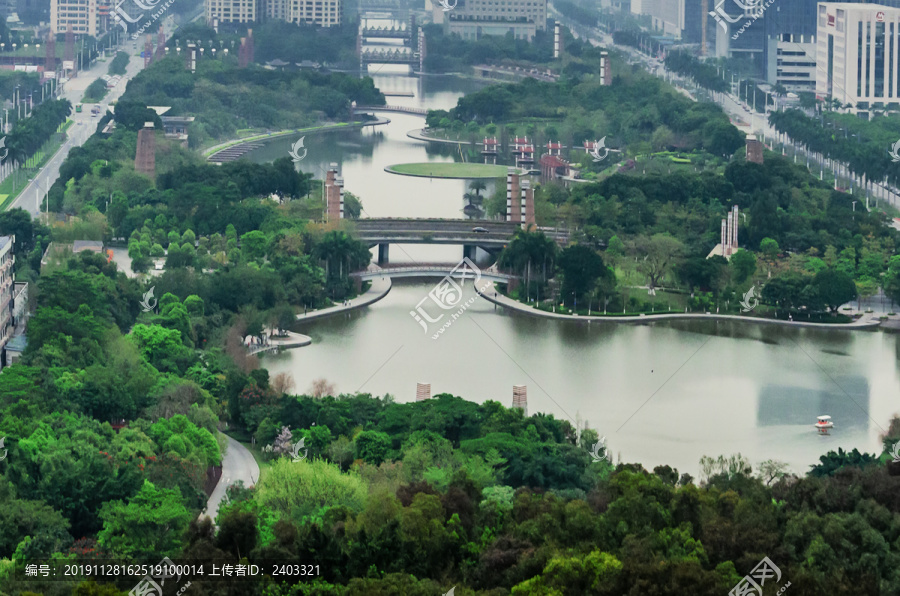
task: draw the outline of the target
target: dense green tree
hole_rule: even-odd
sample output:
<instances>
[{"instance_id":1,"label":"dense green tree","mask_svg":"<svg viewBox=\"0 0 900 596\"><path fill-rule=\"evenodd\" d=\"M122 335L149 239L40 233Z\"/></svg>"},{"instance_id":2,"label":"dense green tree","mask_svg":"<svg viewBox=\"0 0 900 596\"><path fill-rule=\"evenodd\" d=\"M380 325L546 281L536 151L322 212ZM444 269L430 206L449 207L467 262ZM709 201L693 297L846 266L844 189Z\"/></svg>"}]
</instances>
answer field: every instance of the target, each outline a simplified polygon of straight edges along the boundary
<instances>
[{"instance_id":1,"label":"dense green tree","mask_svg":"<svg viewBox=\"0 0 900 596\"><path fill-rule=\"evenodd\" d=\"M98 535L98 542L110 552L129 559L147 559L162 556L177 556L183 546L182 537L191 519L191 514L182 503L180 493L176 490L159 489L149 481L144 481L139 491L131 498L127 504L122 501L110 501L102 504L99 515L105 525Z\"/></svg>"}]
</instances>

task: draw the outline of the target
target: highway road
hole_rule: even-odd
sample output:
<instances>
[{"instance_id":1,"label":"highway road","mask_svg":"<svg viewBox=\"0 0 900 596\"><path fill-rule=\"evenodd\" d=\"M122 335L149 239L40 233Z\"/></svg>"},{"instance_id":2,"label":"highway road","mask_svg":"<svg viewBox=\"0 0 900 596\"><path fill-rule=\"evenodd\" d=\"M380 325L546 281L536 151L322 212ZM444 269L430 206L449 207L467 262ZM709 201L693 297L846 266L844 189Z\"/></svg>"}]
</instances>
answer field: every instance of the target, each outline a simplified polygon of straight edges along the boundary
<instances>
[{"instance_id":1,"label":"highway road","mask_svg":"<svg viewBox=\"0 0 900 596\"><path fill-rule=\"evenodd\" d=\"M731 93L710 93L710 97L735 121L742 121L748 128L748 132L763 133L767 143L772 144L772 150L781 137L779 132L768 123L768 115L758 113ZM560 20L568 23L572 32L575 37L583 37L594 46L601 46L615 48L631 58L631 62L640 64L653 74L670 80L686 78L670 72L660 63L653 62L647 55L641 53L634 48L614 44L611 36L599 30L592 30L584 34L584 29L574 24L570 20L560 16ZM874 180L868 182L872 195L887 201L896 207L900 207L900 198L898 190ZM838 176L846 184L848 165L836 162L835 168L825 167L826 172L832 172L836 169L840 172ZM796 152L805 155L805 149L801 146L791 143ZM821 161L810 159L817 165L810 164L811 171L815 171L816 167L821 167ZM861 188L860 180L857 176L853 188ZM900 224L895 222L894 227L900 230ZM677 90L688 93L675 85ZM575 29L582 30L580 35Z\"/></svg>"},{"instance_id":2,"label":"highway road","mask_svg":"<svg viewBox=\"0 0 900 596\"><path fill-rule=\"evenodd\" d=\"M74 106L82 101L85 90L92 82L108 72L109 60L105 62L97 61L91 69L82 72L75 78L69 80L64 86L61 97L69 100L73 106L73 112L71 116L73 123L67 130L67 139L59 150L27 185L10 207L26 209L33 217L38 215L45 195L59 176L59 168L73 147L81 147L96 130L97 123L106 111L110 103L115 101L122 95L129 80L143 69L143 59L133 54L138 50L132 48L130 36L119 49L129 52L131 56L126 72L115 88L111 89L103 100L98 104L101 108L100 115L92 117L90 111L93 104L85 104L82 114L74 112ZM166 29L171 31L171 20L167 18Z\"/></svg>"}]
</instances>

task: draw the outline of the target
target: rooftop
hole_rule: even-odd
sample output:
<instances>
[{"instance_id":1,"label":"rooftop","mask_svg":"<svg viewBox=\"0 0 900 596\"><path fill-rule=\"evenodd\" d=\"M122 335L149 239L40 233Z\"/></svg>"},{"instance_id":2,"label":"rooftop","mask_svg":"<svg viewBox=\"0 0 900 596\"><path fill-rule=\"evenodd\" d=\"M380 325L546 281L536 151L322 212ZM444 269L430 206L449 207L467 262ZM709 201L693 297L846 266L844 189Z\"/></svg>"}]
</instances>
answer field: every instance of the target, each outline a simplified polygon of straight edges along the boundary
<instances>
[{"instance_id":1,"label":"rooftop","mask_svg":"<svg viewBox=\"0 0 900 596\"><path fill-rule=\"evenodd\" d=\"M72 250L75 254L84 250L91 250L95 252L102 252L103 245L102 241L78 240L73 242Z\"/></svg>"}]
</instances>

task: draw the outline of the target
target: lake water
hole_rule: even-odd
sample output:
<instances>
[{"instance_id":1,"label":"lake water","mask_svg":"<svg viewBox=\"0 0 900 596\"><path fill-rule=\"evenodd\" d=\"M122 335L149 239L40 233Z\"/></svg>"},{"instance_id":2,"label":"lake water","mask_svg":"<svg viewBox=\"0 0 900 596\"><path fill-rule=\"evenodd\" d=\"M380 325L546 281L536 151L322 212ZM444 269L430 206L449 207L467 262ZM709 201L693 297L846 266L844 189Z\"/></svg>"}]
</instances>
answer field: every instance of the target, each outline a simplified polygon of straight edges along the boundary
<instances>
[{"instance_id":1,"label":"lake water","mask_svg":"<svg viewBox=\"0 0 900 596\"><path fill-rule=\"evenodd\" d=\"M366 309L323 321L298 325L297 330L313 337L313 345L263 359L272 374L288 371L295 379L297 391L306 391L314 379L325 377L341 392L390 393L399 402L414 401L417 382L431 383L433 395L446 392L477 402L492 399L511 406L513 385L527 385L529 413L543 411L573 422L578 414L604 436L616 461L639 462L649 469L664 463L697 476L700 456L741 453L755 466L769 458L785 461L801 475L827 451L839 447L880 452L880 438L893 414L900 413L899 335L876 331L819 330L723 321L672 321L638 325L553 321L509 313L480 298L435 341L409 315L435 282L400 282L385 299ZM390 125L306 137L308 155L299 168L318 177L330 161L340 163L346 189L360 197L367 217L461 217L466 182L395 176L382 170L394 163L454 160L451 151L406 137L409 131L423 127L423 118L389 113ZM376 85L385 91L412 91L416 97L388 97L389 104L451 108L461 94L476 89L476 82L440 77L413 78L400 73L387 74L387 67L374 74ZM391 262L454 262L462 258L462 247L391 246ZM295 138L285 138L252 153L251 158L264 162L286 154ZM832 415L836 427L829 436L819 436L813 426L817 415ZM475 295L470 285L465 298Z\"/></svg>"}]
</instances>

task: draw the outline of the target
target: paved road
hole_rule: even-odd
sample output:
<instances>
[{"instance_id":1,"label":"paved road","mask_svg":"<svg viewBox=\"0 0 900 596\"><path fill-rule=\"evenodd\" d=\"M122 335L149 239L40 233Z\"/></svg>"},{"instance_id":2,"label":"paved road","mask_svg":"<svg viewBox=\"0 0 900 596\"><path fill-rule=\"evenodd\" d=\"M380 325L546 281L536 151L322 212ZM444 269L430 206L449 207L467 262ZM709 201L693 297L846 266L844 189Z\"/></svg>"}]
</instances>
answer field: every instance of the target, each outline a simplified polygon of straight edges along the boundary
<instances>
[{"instance_id":1,"label":"paved road","mask_svg":"<svg viewBox=\"0 0 900 596\"><path fill-rule=\"evenodd\" d=\"M222 477L208 500L206 509L201 515L208 515L214 522L221 503L225 495L225 491L228 486L242 480L245 487L249 488L258 482L260 473L259 468L252 454L242 445L232 438L226 435L228 445L222 463Z\"/></svg>"},{"instance_id":2,"label":"paved road","mask_svg":"<svg viewBox=\"0 0 900 596\"><path fill-rule=\"evenodd\" d=\"M29 183L12 204L10 208L21 208L30 212L32 216L38 215L39 209L48 190L59 176L59 168L73 147L80 147L96 130L97 123L102 115L105 114L110 102L115 101L122 95L129 80L143 69L143 59L134 55L130 38L119 48L132 54L125 74L114 89L109 90L105 98L99 103L101 116L91 117L90 109L93 104L86 104L82 113L73 112L71 116L73 123L67 131L67 139L58 151ZM79 73L78 77L69 80L65 85L61 97L69 100L73 106L81 102L86 89L92 82L108 72L109 62L97 62L91 69ZM171 25L167 22L166 29L170 29Z\"/></svg>"},{"instance_id":3,"label":"paved road","mask_svg":"<svg viewBox=\"0 0 900 596\"><path fill-rule=\"evenodd\" d=\"M728 314L706 313L675 313L629 316L577 316L568 314L542 311L520 302L497 292L493 281L489 281L481 291L476 290L481 296L498 305L520 313L538 317L579 321L596 321L608 323L650 322L666 319L714 319L747 321L757 323L776 324L800 327L811 327L833 329L854 329L875 327L881 324L879 317L881 313L862 313L861 317L851 323L842 324L817 323L798 321L792 321Z\"/></svg>"},{"instance_id":4,"label":"paved road","mask_svg":"<svg viewBox=\"0 0 900 596\"><path fill-rule=\"evenodd\" d=\"M752 105L746 105L737 97L729 93L709 93L710 97L731 117L746 123L750 131L754 133L762 132L768 142L772 142L772 150L775 150L776 139L781 139L780 133L768 121L768 114L761 114L752 109ZM666 78L687 80L688 78L667 71L663 64L647 66L648 56L631 47L614 44L611 36L599 30L592 30L587 35L577 33L572 26L571 21L560 16L560 20L569 23L570 29L575 37L583 37L594 46L603 46L614 47L630 57L633 62L642 64L654 75ZM881 181L870 180L871 192L880 197L889 196L885 199L896 207L898 199L896 189L884 185ZM792 142L793 148L798 152L805 152L804 148ZM696 101L694 97L676 85L675 88L689 96ZM838 163L838 168L847 169L847 164ZM838 176L846 178L846 172ZM858 179L854 186L860 185ZM834 172L833 168L825 169ZM896 224L895 228L900 229Z\"/></svg>"}]
</instances>

